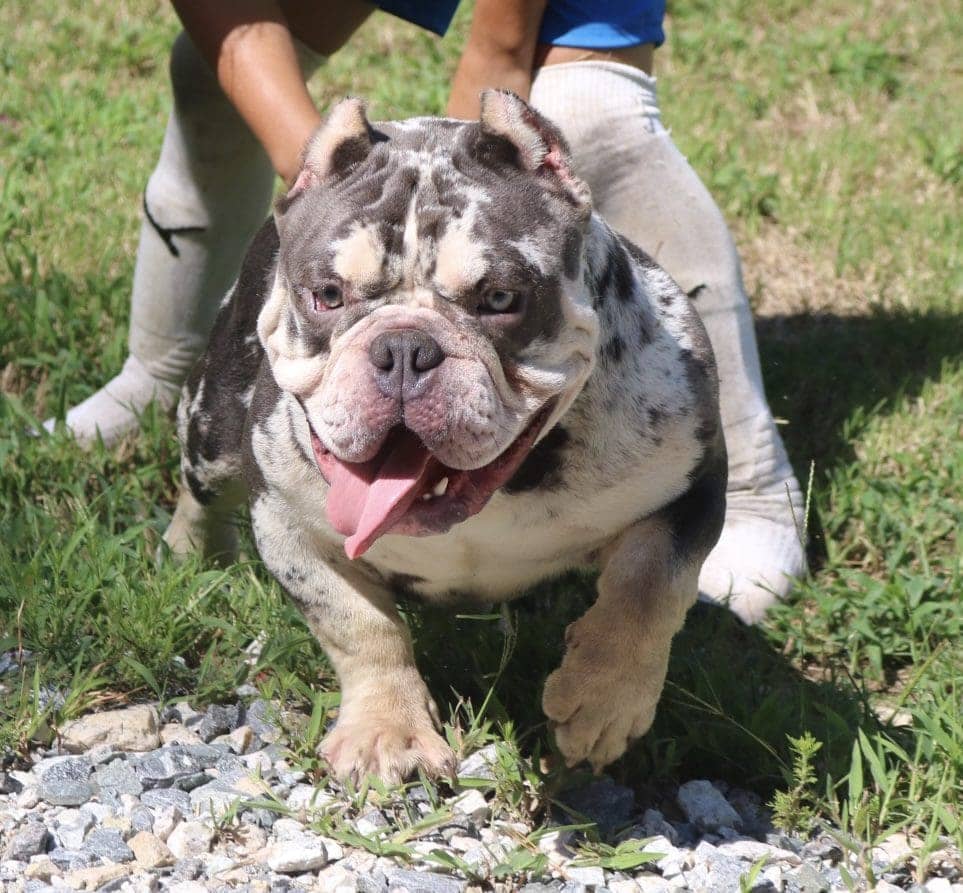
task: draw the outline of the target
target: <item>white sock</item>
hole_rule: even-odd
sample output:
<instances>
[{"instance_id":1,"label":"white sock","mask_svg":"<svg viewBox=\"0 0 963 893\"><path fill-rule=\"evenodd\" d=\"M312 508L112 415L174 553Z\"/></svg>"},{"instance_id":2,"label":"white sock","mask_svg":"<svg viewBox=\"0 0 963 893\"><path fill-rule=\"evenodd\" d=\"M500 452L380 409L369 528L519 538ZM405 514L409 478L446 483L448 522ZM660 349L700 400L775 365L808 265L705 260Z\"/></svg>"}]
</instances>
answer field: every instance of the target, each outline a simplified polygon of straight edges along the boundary
<instances>
[{"instance_id":1,"label":"white sock","mask_svg":"<svg viewBox=\"0 0 963 893\"><path fill-rule=\"evenodd\" d=\"M108 446L139 427L139 414L155 399L165 410L174 407L181 386L204 347L219 305L237 273L246 246L268 213L275 175L265 152L221 90L213 72L183 32L173 44L170 73L174 100L158 162L144 193L144 212L132 289L129 347L130 354L120 373L100 390L67 413L65 423L79 444L89 446L100 436ZM301 61L307 72L318 64L318 58L304 51ZM53 419L43 425L53 431Z\"/></svg>"},{"instance_id":2,"label":"white sock","mask_svg":"<svg viewBox=\"0 0 963 893\"><path fill-rule=\"evenodd\" d=\"M654 257L693 299L707 329L719 367L721 412L729 456L726 524L719 542L705 562L699 582L702 596L729 605L745 622L757 622L773 602L787 593L794 578L806 572L805 551L793 519L793 511L802 524L802 497L765 398L751 314L735 247L718 207L661 124L654 79L631 67L617 63L589 61L542 67L533 82L531 102L561 128L572 148L576 170L591 188L596 209L608 222Z\"/></svg>"},{"instance_id":3,"label":"white sock","mask_svg":"<svg viewBox=\"0 0 963 893\"><path fill-rule=\"evenodd\" d=\"M65 422L76 439L84 446L92 446L99 435L107 446L113 445L129 432L139 427L139 418L150 403L155 402L164 411L171 411L176 404L180 389L179 384L154 377L135 356L130 355L125 361L120 373L91 396L67 412ZM55 429L55 419L44 422L44 428L51 432Z\"/></svg>"}]
</instances>

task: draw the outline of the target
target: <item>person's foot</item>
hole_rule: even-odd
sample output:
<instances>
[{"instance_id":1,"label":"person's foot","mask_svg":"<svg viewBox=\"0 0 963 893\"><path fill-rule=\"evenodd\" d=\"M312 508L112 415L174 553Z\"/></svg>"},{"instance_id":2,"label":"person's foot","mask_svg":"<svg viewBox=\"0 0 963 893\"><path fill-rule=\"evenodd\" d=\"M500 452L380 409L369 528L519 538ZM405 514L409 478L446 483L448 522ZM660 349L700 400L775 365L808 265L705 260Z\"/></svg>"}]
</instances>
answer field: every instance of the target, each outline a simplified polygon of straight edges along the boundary
<instances>
[{"instance_id":1,"label":"person's foot","mask_svg":"<svg viewBox=\"0 0 963 893\"><path fill-rule=\"evenodd\" d=\"M763 430L751 443L733 443L729 455L754 456L748 463L749 476L741 475L739 466L731 464L725 523L720 539L704 563L699 579L700 598L727 606L748 625L760 621L772 604L788 595L796 579L807 573L805 542L805 506L799 484L789 464L781 439L767 410L757 421ZM727 441L747 434L747 426L740 425L737 431L727 430Z\"/></svg>"},{"instance_id":2,"label":"person's foot","mask_svg":"<svg viewBox=\"0 0 963 893\"><path fill-rule=\"evenodd\" d=\"M179 385L153 377L136 357L129 356L119 374L90 397L68 411L65 420L67 427L79 445L88 448L97 442L98 434L106 446L111 447L127 434L140 428L141 415L150 403L155 402L166 412L176 405L180 389ZM57 419L48 419L43 426L49 433L54 431Z\"/></svg>"}]
</instances>

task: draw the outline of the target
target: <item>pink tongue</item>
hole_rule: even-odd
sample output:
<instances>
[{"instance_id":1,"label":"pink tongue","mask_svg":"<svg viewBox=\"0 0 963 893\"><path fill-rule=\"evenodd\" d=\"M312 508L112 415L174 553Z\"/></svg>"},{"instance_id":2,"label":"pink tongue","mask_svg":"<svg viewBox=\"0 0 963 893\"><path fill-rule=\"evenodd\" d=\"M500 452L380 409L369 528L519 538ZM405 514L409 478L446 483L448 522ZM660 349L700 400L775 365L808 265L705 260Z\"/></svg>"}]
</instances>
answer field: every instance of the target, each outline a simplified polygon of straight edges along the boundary
<instances>
[{"instance_id":1,"label":"pink tongue","mask_svg":"<svg viewBox=\"0 0 963 893\"><path fill-rule=\"evenodd\" d=\"M415 435L407 432L388 444L376 458L364 463L350 463L336 462L332 471L327 501L327 516L337 531L346 536L345 551L350 560L360 556L389 528L404 514L426 486L432 456Z\"/></svg>"}]
</instances>

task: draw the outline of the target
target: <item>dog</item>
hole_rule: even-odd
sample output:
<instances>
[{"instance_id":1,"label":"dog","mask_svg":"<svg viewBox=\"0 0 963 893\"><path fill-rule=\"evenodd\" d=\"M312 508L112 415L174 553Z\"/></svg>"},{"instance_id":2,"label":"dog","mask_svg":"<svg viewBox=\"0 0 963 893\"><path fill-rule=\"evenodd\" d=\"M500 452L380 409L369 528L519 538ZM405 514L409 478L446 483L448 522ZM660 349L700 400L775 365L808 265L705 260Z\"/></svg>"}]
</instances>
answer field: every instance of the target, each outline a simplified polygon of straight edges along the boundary
<instances>
[{"instance_id":1,"label":"dog","mask_svg":"<svg viewBox=\"0 0 963 893\"><path fill-rule=\"evenodd\" d=\"M654 261L593 214L588 188L577 178L560 130L511 92L485 91L478 122L426 118L371 124L360 99L336 104L304 150L302 170L250 247L236 283L222 304L208 347L186 383L178 410L182 487L165 541L177 555L196 550L222 560L236 550L233 516L247 497L255 543L266 566L301 610L338 674L343 694L337 722L321 743L321 754L339 778L401 780L418 769L435 776L452 772L453 753L439 733L439 715L416 666L410 635L395 606L400 593L438 604L468 598L491 604L516 597L533 584L574 568L598 568L597 602L566 630L564 660L545 682L542 704L565 762L602 769L649 729L665 680L671 640L697 597L698 570L720 533L725 509L726 461L713 356L703 326L685 294Z\"/></svg>"}]
</instances>

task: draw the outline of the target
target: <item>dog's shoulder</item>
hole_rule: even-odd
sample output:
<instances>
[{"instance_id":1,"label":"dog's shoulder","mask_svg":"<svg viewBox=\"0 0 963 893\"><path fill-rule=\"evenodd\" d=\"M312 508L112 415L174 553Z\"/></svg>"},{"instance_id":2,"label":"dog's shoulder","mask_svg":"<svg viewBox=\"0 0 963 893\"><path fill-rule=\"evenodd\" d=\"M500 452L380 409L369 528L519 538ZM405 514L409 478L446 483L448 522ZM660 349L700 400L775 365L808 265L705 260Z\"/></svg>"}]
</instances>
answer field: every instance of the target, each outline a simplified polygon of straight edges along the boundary
<instances>
[{"instance_id":1,"label":"dog's shoulder","mask_svg":"<svg viewBox=\"0 0 963 893\"><path fill-rule=\"evenodd\" d=\"M721 448L718 406L718 384L714 358L703 325L687 296L659 265L643 251L597 219L593 221L582 274L598 315L600 332L593 371L577 400L552 429L546 433L505 489L507 493L549 496L553 493L589 497L591 504L637 498L645 491L645 504L659 506L683 491L692 474Z\"/></svg>"}]
</instances>

